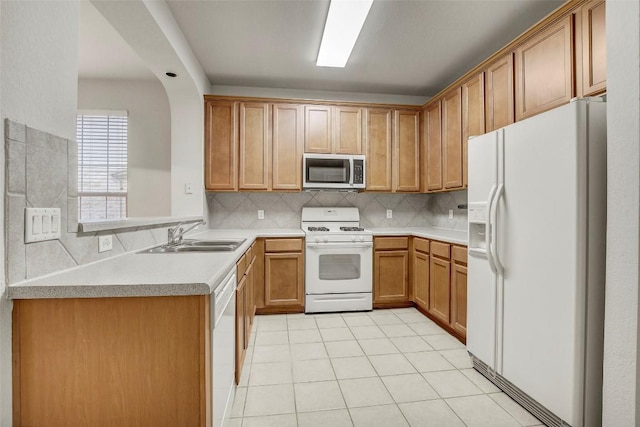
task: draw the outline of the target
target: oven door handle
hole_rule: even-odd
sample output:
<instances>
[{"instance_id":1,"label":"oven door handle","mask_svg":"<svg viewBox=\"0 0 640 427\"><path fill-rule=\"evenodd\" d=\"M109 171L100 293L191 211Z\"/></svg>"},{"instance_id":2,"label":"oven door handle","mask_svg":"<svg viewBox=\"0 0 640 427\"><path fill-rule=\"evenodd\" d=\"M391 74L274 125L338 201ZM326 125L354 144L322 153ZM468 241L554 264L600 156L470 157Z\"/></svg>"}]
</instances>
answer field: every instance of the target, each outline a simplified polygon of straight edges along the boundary
<instances>
[{"instance_id":1,"label":"oven door handle","mask_svg":"<svg viewBox=\"0 0 640 427\"><path fill-rule=\"evenodd\" d=\"M372 248L374 244L370 242L364 243L350 243L346 242L341 244L319 243L307 243L305 247L312 249L320 249L324 248L329 249L340 249L363 248Z\"/></svg>"}]
</instances>

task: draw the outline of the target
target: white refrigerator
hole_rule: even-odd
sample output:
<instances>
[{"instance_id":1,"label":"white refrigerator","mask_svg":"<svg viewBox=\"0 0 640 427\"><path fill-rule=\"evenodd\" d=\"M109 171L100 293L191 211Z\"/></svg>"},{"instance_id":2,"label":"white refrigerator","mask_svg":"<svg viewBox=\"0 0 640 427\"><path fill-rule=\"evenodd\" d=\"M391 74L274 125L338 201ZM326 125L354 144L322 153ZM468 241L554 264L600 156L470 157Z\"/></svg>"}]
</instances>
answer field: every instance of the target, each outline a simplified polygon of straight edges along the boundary
<instances>
[{"instance_id":1,"label":"white refrigerator","mask_svg":"<svg viewBox=\"0 0 640 427\"><path fill-rule=\"evenodd\" d=\"M468 147L469 174L468 179L469 234L467 348L477 369L547 425L601 426L602 372L605 268L606 186L606 103L599 98L577 99L566 105L469 140Z\"/></svg>"}]
</instances>

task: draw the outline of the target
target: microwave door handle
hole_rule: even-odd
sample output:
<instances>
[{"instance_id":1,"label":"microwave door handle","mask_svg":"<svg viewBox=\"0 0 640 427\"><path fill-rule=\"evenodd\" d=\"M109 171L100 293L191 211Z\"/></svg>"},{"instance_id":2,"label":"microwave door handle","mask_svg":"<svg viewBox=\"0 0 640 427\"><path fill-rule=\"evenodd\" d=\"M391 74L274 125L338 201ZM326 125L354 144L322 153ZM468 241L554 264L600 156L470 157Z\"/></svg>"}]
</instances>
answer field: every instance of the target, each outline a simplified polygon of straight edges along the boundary
<instances>
[{"instance_id":1,"label":"microwave door handle","mask_svg":"<svg viewBox=\"0 0 640 427\"><path fill-rule=\"evenodd\" d=\"M348 162L347 174L346 181L347 184L353 184L352 180L353 174L353 170L354 164L353 166L353 161L349 159L346 160L346 162Z\"/></svg>"}]
</instances>

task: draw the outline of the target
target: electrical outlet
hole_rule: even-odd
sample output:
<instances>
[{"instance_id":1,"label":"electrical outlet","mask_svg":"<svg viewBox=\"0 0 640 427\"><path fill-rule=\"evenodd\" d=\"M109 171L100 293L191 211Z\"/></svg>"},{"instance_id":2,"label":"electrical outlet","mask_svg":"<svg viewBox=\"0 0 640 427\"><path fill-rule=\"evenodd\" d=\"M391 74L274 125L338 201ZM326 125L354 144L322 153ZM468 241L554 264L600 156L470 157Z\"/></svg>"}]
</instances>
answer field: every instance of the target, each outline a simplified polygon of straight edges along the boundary
<instances>
[{"instance_id":1,"label":"electrical outlet","mask_svg":"<svg viewBox=\"0 0 640 427\"><path fill-rule=\"evenodd\" d=\"M391 209L387 209L386 212L386 217L387 219L391 219L393 216L393 211Z\"/></svg>"},{"instance_id":2,"label":"electrical outlet","mask_svg":"<svg viewBox=\"0 0 640 427\"><path fill-rule=\"evenodd\" d=\"M185 186L185 194L190 195L188 194L193 194L193 185L190 183L186 183Z\"/></svg>"},{"instance_id":3,"label":"electrical outlet","mask_svg":"<svg viewBox=\"0 0 640 427\"><path fill-rule=\"evenodd\" d=\"M258 210L257 212L258 218L259 220L263 220L264 218L264 210Z\"/></svg>"},{"instance_id":4,"label":"electrical outlet","mask_svg":"<svg viewBox=\"0 0 640 427\"><path fill-rule=\"evenodd\" d=\"M449 220L453 220L454 218L454 212L453 210L449 210L448 220L449 218Z\"/></svg>"},{"instance_id":5,"label":"electrical outlet","mask_svg":"<svg viewBox=\"0 0 640 427\"><path fill-rule=\"evenodd\" d=\"M99 242L98 251L99 253L103 252L110 251L113 249L113 244L112 235L107 235L109 236L99 236Z\"/></svg>"}]
</instances>

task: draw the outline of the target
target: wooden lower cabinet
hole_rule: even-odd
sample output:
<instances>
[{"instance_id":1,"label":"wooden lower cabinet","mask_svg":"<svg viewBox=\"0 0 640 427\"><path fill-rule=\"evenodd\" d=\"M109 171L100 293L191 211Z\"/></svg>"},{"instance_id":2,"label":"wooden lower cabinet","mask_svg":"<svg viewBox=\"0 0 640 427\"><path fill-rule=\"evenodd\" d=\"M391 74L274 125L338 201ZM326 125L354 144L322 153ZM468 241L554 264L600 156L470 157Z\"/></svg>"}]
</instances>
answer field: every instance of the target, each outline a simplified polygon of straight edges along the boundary
<instances>
[{"instance_id":1,"label":"wooden lower cabinet","mask_svg":"<svg viewBox=\"0 0 640 427\"><path fill-rule=\"evenodd\" d=\"M429 290L429 271L430 265L429 254L416 251L413 254L412 272L413 282L413 298L415 303L424 310L428 310Z\"/></svg>"},{"instance_id":2,"label":"wooden lower cabinet","mask_svg":"<svg viewBox=\"0 0 640 427\"><path fill-rule=\"evenodd\" d=\"M410 303L409 272L409 246L407 237L376 237L374 240L373 281L374 279L373 300L374 307L380 307L405 306Z\"/></svg>"},{"instance_id":3,"label":"wooden lower cabinet","mask_svg":"<svg viewBox=\"0 0 640 427\"><path fill-rule=\"evenodd\" d=\"M20 426L208 426L211 422L211 340L210 295L193 296L53 299L14 300L13 312L13 425Z\"/></svg>"},{"instance_id":4,"label":"wooden lower cabinet","mask_svg":"<svg viewBox=\"0 0 640 427\"><path fill-rule=\"evenodd\" d=\"M431 254L430 259L430 272L429 295L429 308L428 312L433 316L445 324L449 325L450 305L450 274L451 264L449 260L443 259Z\"/></svg>"},{"instance_id":5,"label":"wooden lower cabinet","mask_svg":"<svg viewBox=\"0 0 640 427\"><path fill-rule=\"evenodd\" d=\"M451 327L464 339L466 339L467 298L467 266L465 265L454 262L452 265L451 276L451 293L452 297L451 312Z\"/></svg>"},{"instance_id":6,"label":"wooden lower cabinet","mask_svg":"<svg viewBox=\"0 0 640 427\"><path fill-rule=\"evenodd\" d=\"M300 238L267 238L264 243L264 271L263 312L302 312L304 308L304 240Z\"/></svg>"},{"instance_id":7,"label":"wooden lower cabinet","mask_svg":"<svg viewBox=\"0 0 640 427\"><path fill-rule=\"evenodd\" d=\"M267 253L265 256L265 304L267 307L282 306L304 306L304 265L302 253Z\"/></svg>"}]
</instances>

